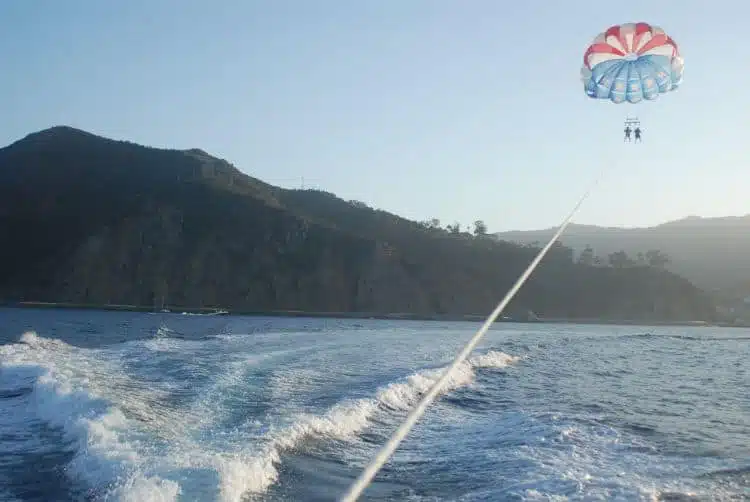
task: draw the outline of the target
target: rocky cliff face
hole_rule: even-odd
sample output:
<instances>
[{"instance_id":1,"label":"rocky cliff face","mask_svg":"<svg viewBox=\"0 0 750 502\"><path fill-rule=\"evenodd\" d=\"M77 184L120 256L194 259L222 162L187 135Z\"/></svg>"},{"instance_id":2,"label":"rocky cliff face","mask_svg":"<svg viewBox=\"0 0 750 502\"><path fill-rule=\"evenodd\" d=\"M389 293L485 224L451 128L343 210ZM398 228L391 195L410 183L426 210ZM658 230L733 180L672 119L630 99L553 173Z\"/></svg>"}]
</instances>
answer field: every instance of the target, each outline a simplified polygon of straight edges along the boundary
<instances>
[{"instance_id":1,"label":"rocky cliff face","mask_svg":"<svg viewBox=\"0 0 750 502\"><path fill-rule=\"evenodd\" d=\"M537 250L484 238L453 235L322 192L282 190L245 175L226 162L198 150L180 151L160 150L102 138L69 128L54 128L30 136L0 151L0 296L6 300L32 300L100 304L131 304L148 306L223 307L248 310L285 310L483 314L491 310ZM714 308L701 292L676 275L649 269L612 270L574 265L567 250L559 248L520 293L513 307L518 311L532 310L546 316L651 319L710 319Z\"/></svg>"},{"instance_id":2,"label":"rocky cliff face","mask_svg":"<svg viewBox=\"0 0 750 502\"><path fill-rule=\"evenodd\" d=\"M330 230L309 226L280 212L252 229L226 222L213 228L199 229L190 219L190 215L175 207L160 207L151 213L127 218L121 224L86 238L59 268L53 286L44 292L47 300L87 303L112 303L160 306L166 304L198 307L209 306L230 306L241 309L303 309L329 311L353 309L360 269L373 255L373 244L360 239L339 237Z\"/></svg>"}]
</instances>

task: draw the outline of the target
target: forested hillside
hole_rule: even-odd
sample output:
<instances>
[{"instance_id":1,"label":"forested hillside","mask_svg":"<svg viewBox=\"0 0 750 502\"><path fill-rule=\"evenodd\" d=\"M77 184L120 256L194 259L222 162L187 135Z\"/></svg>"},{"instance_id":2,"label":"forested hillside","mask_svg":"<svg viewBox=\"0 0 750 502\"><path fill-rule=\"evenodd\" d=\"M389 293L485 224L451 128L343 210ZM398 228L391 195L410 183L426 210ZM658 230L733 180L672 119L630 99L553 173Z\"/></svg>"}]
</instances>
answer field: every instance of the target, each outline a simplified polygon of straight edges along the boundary
<instances>
[{"instance_id":1,"label":"forested hillside","mask_svg":"<svg viewBox=\"0 0 750 502\"><path fill-rule=\"evenodd\" d=\"M440 314L487 314L536 253L535 247L497 241L489 236L447 231L316 190L286 190L247 176L228 163L199 150L164 150L108 139L67 127L58 127L31 134L0 151L0 296L6 301L28 300L81 303L227 307L231 309ZM715 311L707 296L684 279L658 267L604 268L574 262L572 250L558 245L518 296L511 311L550 317L671 320L712 319Z\"/></svg>"}]
</instances>

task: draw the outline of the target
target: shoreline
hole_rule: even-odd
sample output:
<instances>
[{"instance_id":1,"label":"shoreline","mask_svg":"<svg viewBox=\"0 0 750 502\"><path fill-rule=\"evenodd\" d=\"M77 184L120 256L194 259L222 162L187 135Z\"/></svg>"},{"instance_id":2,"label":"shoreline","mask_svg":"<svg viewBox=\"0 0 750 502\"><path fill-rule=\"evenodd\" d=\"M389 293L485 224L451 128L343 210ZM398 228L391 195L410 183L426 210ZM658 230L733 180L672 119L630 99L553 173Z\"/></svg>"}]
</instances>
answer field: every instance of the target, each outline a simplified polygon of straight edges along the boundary
<instances>
[{"instance_id":1,"label":"shoreline","mask_svg":"<svg viewBox=\"0 0 750 502\"><path fill-rule=\"evenodd\" d=\"M348 319L410 320L417 321L484 322L488 315L472 314L428 314L406 313L348 312L321 312L290 310L255 311L251 310L234 310L218 307L175 307L160 310L150 306L111 304L100 305L53 302L23 301L21 302L8 302L0 304L2 308L84 310L157 313L168 314L186 314L214 316L219 315L268 317L296 317ZM521 319L503 316L495 323L512 322L510 323L577 324L588 325L592 324L607 325L669 326L705 326L746 328L750 326L725 322L687 321L590 318L547 318Z\"/></svg>"}]
</instances>

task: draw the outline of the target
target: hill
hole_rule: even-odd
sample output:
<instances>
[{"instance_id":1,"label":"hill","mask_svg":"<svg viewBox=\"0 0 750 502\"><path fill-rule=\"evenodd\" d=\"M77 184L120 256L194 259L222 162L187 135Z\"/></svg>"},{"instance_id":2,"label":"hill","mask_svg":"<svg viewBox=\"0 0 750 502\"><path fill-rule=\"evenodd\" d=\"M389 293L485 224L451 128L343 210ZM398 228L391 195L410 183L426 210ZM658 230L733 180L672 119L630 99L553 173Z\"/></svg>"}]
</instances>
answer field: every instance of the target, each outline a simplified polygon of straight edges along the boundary
<instances>
[{"instance_id":1,"label":"hill","mask_svg":"<svg viewBox=\"0 0 750 502\"><path fill-rule=\"evenodd\" d=\"M166 150L108 139L67 127L56 127L28 135L0 151L0 299L33 301L197 307L212 306L254 311L287 310L338 312L406 312L418 314L487 314L532 258L537 249L468 234L450 233L317 190L286 190L247 176L225 161L198 150ZM511 311L553 317L674 321L713 318L716 311L707 296L684 279L666 271L645 267L623 270L574 264L571 250L558 245L517 297Z\"/></svg>"},{"instance_id":2,"label":"hill","mask_svg":"<svg viewBox=\"0 0 750 502\"><path fill-rule=\"evenodd\" d=\"M693 216L648 228L613 228L574 224L569 227L560 242L580 253L589 245L605 262L611 253L623 251L637 259L637 253L652 250L660 250L670 258L666 268L686 278L700 287L710 290L720 290L746 296L750 293L750 215L733 217L704 218ZM555 232L554 228L545 230L502 232L493 235L502 240L520 243L530 243L547 239Z\"/></svg>"}]
</instances>

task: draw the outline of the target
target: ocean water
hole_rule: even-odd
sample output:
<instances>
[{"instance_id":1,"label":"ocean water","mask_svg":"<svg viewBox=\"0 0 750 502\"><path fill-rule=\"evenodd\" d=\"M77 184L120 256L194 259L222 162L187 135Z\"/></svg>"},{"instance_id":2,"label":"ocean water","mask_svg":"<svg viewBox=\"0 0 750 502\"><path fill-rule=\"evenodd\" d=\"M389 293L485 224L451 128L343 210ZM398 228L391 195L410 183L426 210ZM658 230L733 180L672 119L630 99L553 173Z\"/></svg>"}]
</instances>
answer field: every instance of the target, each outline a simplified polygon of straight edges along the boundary
<instances>
[{"instance_id":1,"label":"ocean water","mask_svg":"<svg viewBox=\"0 0 750 502\"><path fill-rule=\"evenodd\" d=\"M0 501L331 501L339 498L419 397L479 326L475 323L275 318L77 311L0 309ZM510 324L496 325L380 473L361 500L450 501L581 500L750 500L750 331L739 329Z\"/></svg>"}]
</instances>

